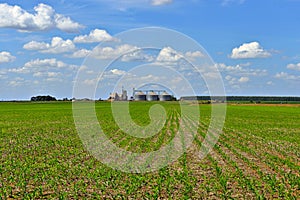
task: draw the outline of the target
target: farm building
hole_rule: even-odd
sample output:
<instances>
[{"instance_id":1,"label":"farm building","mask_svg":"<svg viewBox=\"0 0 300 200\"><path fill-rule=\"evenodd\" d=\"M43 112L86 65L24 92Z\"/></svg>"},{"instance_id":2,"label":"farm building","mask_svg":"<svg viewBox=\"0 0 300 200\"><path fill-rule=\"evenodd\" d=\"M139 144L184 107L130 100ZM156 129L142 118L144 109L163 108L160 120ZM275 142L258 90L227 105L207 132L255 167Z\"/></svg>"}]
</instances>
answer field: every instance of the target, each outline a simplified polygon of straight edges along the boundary
<instances>
[{"instance_id":1,"label":"farm building","mask_svg":"<svg viewBox=\"0 0 300 200\"><path fill-rule=\"evenodd\" d=\"M122 92L123 93L119 94L115 92L116 93L110 93L110 95L108 99L110 101L126 101L128 100L127 91L122 88Z\"/></svg>"}]
</instances>

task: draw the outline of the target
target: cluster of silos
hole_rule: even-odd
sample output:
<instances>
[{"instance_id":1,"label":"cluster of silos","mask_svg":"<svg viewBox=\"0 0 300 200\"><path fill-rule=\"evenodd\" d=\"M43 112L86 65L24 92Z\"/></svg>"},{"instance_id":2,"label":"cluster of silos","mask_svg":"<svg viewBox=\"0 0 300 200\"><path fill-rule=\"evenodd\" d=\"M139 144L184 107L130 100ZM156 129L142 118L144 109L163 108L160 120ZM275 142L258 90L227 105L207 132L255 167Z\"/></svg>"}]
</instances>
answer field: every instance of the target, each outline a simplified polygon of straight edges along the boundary
<instances>
[{"instance_id":1,"label":"cluster of silos","mask_svg":"<svg viewBox=\"0 0 300 200\"><path fill-rule=\"evenodd\" d=\"M172 96L165 91L159 91L161 92L160 94L153 91L146 91L146 95L144 92L140 91L136 91L134 94L134 100L137 101L170 101L172 100Z\"/></svg>"}]
</instances>

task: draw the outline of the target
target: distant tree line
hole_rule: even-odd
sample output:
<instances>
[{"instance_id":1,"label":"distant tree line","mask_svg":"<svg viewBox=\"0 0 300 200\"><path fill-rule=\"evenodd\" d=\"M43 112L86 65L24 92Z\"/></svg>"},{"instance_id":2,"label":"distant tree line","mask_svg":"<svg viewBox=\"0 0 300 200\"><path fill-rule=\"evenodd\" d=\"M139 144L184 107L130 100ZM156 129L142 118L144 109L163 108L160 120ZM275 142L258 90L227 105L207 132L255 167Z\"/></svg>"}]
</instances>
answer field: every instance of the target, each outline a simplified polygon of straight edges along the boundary
<instances>
[{"instance_id":1,"label":"distant tree line","mask_svg":"<svg viewBox=\"0 0 300 200\"><path fill-rule=\"evenodd\" d=\"M37 96L31 97L31 101L57 101L57 99L56 98L49 95L45 96Z\"/></svg>"},{"instance_id":2,"label":"distant tree line","mask_svg":"<svg viewBox=\"0 0 300 200\"><path fill-rule=\"evenodd\" d=\"M232 102L236 101L237 102L247 101L251 103L270 102L300 102L300 97L290 97L270 96L229 96L225 97L219 96L185 96L180 98L180 100L195 100L199 101L216 102L214 101L221 102L226 102L224 101ZM35 96L31 97L31 101L56 101L58 100L54 97L49 95L38 95L40 96ZM62 98L64 99L58 101L69 101L69 100L68 98ZM75 100L75 98L71 99L70 100L74 100ZM82 99L85 100L87 99Z\"/></svg>"},{"instance_id":3,"label":"distant tree line","mask_svg":"<svg viewBox=\"0 0 300 200\"><path fill-rule=\"evenodd\" d=\"M300 102L300 97L293 97L267 96L229 96L225 97L215 96L209 97L211 96L184 96L186 97L181 97L180 100L189 100L208 101L223 101L225 100L230 102L231 101L240 101L259 102L263 102L261 101L268 102Z\"/></svg>"}]
</instances>

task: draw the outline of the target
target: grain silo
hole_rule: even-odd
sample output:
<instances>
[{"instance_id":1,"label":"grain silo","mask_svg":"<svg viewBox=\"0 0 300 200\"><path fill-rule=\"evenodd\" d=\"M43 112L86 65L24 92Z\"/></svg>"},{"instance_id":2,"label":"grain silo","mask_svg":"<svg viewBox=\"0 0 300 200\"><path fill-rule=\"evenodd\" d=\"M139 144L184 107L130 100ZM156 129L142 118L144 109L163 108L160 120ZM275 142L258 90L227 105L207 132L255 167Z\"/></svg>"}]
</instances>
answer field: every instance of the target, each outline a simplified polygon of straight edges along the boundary
<instances>
[{"instance_id":1,"label":"grain silo","mask_svg":"<svg viewBox=\"0 0 300 200\"><path fill-rule=\"evenodd\" d=\"M139 91L134 94L134 99L137 101L146 101L146 94L145 94L141 91Z\"/></svg>"},{"instance_id":2,"label":"grain silo","mask_svg":"<svg viewBox=\"0 0 300 200\"><path fill-rule=\"evenodd\" d=\"M171 101L172 100L172 96L166 92L165 91L159 95L159 100L162 101Z\"/></svg>"},{"instance_id":3,"label":"grain silo","mask_svg":"<svg viewBox=\"0 0 300 200\"><path fill-rule=\"evenodd\" d=\"M149 93L148 91L147 97L147 101L158 101L158 93L157 95L154 91L150 91Z\"/></svg>"}]
</instances>

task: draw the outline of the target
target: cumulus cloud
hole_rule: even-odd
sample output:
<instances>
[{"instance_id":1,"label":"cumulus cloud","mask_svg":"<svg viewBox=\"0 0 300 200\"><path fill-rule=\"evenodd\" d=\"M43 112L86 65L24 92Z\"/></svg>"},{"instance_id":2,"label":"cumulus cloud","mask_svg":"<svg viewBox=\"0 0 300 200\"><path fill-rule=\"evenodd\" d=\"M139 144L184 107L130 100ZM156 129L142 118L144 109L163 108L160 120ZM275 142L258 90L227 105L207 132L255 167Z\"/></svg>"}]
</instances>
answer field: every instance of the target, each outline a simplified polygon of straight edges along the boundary
<instances>
[{"instance_id":1,"label":"cumulus cloud","mask_svg":"<svg viewBox=\"0 0 300 200\"><path fill-rule=\"evenodd\" d=\"M199 51L191 52L190 50L188 53L187 51L185 55L187 58L191 58L191 59L199 57L203 57L204 55Z\"/></svg>"},{"instance_id":2,"label":"cumulus cloud","mask_svg":"<svg viewBox=\"0 0 300 200\"><path fill-rule=\"evenodd\" d=\"M54 54L70 52L74 51L76 48L74 44L71 40L63 40L62 38L58 37L54 37L49 45L49 43L48 43L32 41L24 45L23 48L27 50L34 50L38 51L42 53L49 53Z\"/></svg>"},{"instance_id":3,"label":"cumulus cloud","mask_svg":"<svg viewBox=\"0 0 300 200\"><path fill-rule=\"evenodd\" d=\"M100 79L96 78L92 78L92 77L84 79L83 82L84 84L89 85L93 85L100 81L104 81L106 85L107 84L110 84L115 83L118 78L119 77L124 75L128 75L130 74L125 71L116 68L108 71L105 71Z\"/></svg>"},{"instance_id":4,"label":"cumulus cloud","mask_svg":"<svg viewBox=\"0 0 300 200\"><path fill-rule=\"evenodd\" d=\"M127 73L125 71L117 69L113 69L109 71L112 73L112 74L122 76L120 75L124 75Z\"/></svg>"},{"instance_id":5,"label":"cumulus cloud","mask_svg":"<svg viewBox=\"0 0 300 200\"><path fill-rule=\"evenodd\" d=\"M270 57L271 55L271 53L263 49L259 43L257 42L252 42L250 43L245 43L242 45L233 49L230 57L233 59L239 59L256 58L263 58Z\"/></svg>"},{"instance_id":6,"label":"cumulus cloud","mask_svg":"<svg viewBox=\"0 0 300 200\"><path fill-rule=\"evenodd\" d=\"M147 62L151 62L155 60L154 56L147 54L143 52L141 51L143 50L136 50L136 51L128 53L124 55L123 55L121 60L124 62L131 62L138 61Z\"/></svg>"},{"instance_id":7,"label":"cumulus cloud","mask_svg":"<svg viewBox=\"0 0 300 200\"><path fill-rule=\"evenodd\" d=\"M170 47L166 47L162 49L161 50L158 55L156 59L157 62L164 62L171 63L175 63L184 58L188 59L189 60L193 60L198 57L203 57L204 55L199 51L193 51L195 52L189 51L185 53L179 52Z\"/></svg>"},{"instance_id":8,"label":"cumulus cloud","mask_svg":"<svg viewBox=\"0 0 300 200\"><path fill-rule=\"evenodd\" d=\"M18 77L15 78L15 79L8 82L8 85L12 87L16 87L23 86L26 81L22 78Z\"/></svg>"},{"instance_id":9,"label":"cumulus cloud","mask_svg":"<svg viewBox=\"0 0 300 200\"><path fill-rule=\"evenodd\" d=\"M170 47L166 47L160 50L157 56L152 54L147 53L138 47L127 44L123 44L115 47L108 47L110 46L105 47L97 46L91 50L85 49L81 49L76 51L68 57L76 58L80 58L85 57L89 55L95 58L104 60L107 59L112 59L120 57L121 61L126 62L133 62L137 61L142 62L154 62L158 64L161 63L177 63L180 59L185 58L192 60L198 57L203 57L203 54L199 51L194 52L190 51L185 53L180 53L176 51Z\"/></svg>"},{"instance_id":10,"label":"cumulus cloud","mask_svg":"<svg viewBox=\"0 0 300 200\"><path fill-rule=\"evenodd\" d=\"M159 6L169 4L173 2L173 0L152 0L151 3L153 6Z\"/></svg>"},{"instance_id":11,"label":"cumulus cloud","mask_svg":"<svg viewBox=\"0 0 300 200\"><path fill-rule=\"evenodd\" d=\"M3 2L0 6L0 27L16 29L20 31L26 31L30 32L35 31L45 31L53 29L58 29L67 32L75 32L84 27L78 23L73 21L68 17L61 14L56 13L54 9L51 6L41 3L34 7L35 14L32 14L23 9L19 6L15 5L13 6Z\"/></svg>"},{"instance_id":12,"label":"cumulus cloud","mask_svg":"<svg viewBox=\"0 0 300 200\"><path fill-rule=\"evenodd\" d=\"M105 60L110 59L114 59L133 51L137 50L138 48L138 47L127 44L123 44L115 47L103 47L97 46L91 50L83 49L77 51L73 53L70 57L79 58L89 55L95 58Z\"/></svg>"},{"instance_id":13,"label":"cumulus cloud","mask_svg":"<svg viewBox=\"0 0 300 200\"><path fill-rule=\"evenodd\" d=\"M162 49L159 53L159 55L158 55L156 60L159 62L176 62L180 60L183 56L181 55L176 51L170 47L166 47Z\"/></svg>"},{"instance_id":14,"label":"cumulus cloud","mask_svg":"<svg viewBox=\"0 0 300 200\"><path fill-rule=\"evenodd\" d=\"M296 63L298 64L289 64L287 65L287 69L295 70L300 71L300 63Z\"/></svg>"},{"instance_id":15,"label":"cumulus cloud","mask_svg":"<svg viewBox=\"0 0 300 200\"><path fill-rule=\"evenodd\" d=\"M117 41L117 39L113 37L109 34L108 34L106 30L95 29L90 32L89 35L83 35L75 37L73 41L76 43L91 43L107 41Z\"/></svg>"},{"instance_id":16,"label":"cumulus cloud","mask_svg":"<svg viewBox=\"0 0 300 200\"><path fill-rule=\"evenodd\" d=\"M83 80L83 83L86 85L92 86L96 84L98 83L96 82L100 81L96 78L92 79L87 79Z\"/></svg>"},{"instance_id":17,"label":"cumulus cloud","mask_svg":"<svg viewBox=\"0 0 300 200\"><path fill-rule=\"evenodd\" d=\"M138 49L138 47L127 44L123 44L115 47L103 47L97 46L95 47L91 50L85 49L81 49L76 51L71 55L69 55L69 57L74 58L82 58L88 56L88 55L94 58L96 58L102 60L114 59L122 56L130 52L134 51Z\"/></svg>"},{"instance_id":18,"label":"cumulus cloud","mask_svg":"<svg viewBox=\"0 0 300 200\"><path fill-rule=\"evenodd\" d=\"M275 78L287 80L300 80L300 76L289 74L285 72L279 72L281 73L277 73L275 76Z\"/></svg>"},{"instance_id":19,"label":"cumulus cloud","mask_svg":"<svg viewBox=\"0 0 300 200\"><path fill-rule=\"evenodd\" d=\"M39 68L44 67L50 67L59 68L63 68L67 66L68 65L64 63L64 62L56 60L56 59L54 58L50 59L41 59L43 60L39 59L33 60L29 62L25 63L25 65L24 66L28 68L39 67Z\"/></svg>"},{"instance_id":20,"label":"cumulus cloud","mask_svg":"<svg viewBox=\"0 0 300 200\"><path fill-rule=\"evenodd\" d=\"M33 50L42 51L50 47L50 45L46 43L42 42L40 42L32 41L28 43L24 45L23 44L23 48L27 50Z\"/></svg>"},{"instance_id":21,"label":"cumulus cloud","mask_svg":"<svg viewBox=\"0 0 300 200\"><path fill-rule=\"evenodd\" d=\"M245 83L249 81L250 80L249 77L241 77L238 81L241 83Z\"/></svg>"},{"instance_id":22,"label":"cumulus cloud","mask_svg":"<svg viewBox=\"0 0 300 200\"><path fill-rule=\"evenodd\" d=\"M128 53L130 52L138 49L138 47L127 44L122 45L115 47L117 48L109 47L95 47L92 51L92 56L99 59L111 59L118 58L118 57Z\"/></svg>"},{"instance_id":23,"label":"cumulus cloud","mask_svg":"<svg viewBox=\"0 0 300 200\"><path fill-rule=\"evenodd\" d=\"M15 57L10 54L10 52L2 51L4 52L0 52L0 64L3 63L11 62L15 60Z\"/></svg>"},{"instance_id":24,"label":"cumulus cloud","mask_svg":"<svg viewBox=\"0 0 300 200\"><path fill-rule=\"evenodd\" d=\"M76 51L71 55L68 55L68 57L75 58L83 58L89 55L92 51L90 50L85 49L81 49Z\"/></svg>"},{"instance_id":25,"label":"cumulus cloud","mask_svg":"<svg viewBox=\"0 0 300 200\"><path fill-rule=\"evenodd\" d=\"M229 75L228 74L225 78L225 79L228 83L230 85L236 85L237 83L237 78L233 77Z\"/></svg>"},{"instance_id":26,"label":"cumulus cloud","mask_svg":"<svg viewBox=\"0 0 300 200\"><path fill-rule=\"evenodd\" d=\"M9 72L25 74L32 73L36 75L34 76L38 76L45 73L46 72L52 74L49 72L53 72L53 70L58 70L67 69L71 70L75 68L77 66L73 65L69 65L65 63L54 58L50 58L52 59L38 59L32 60L26 63L25 63L23 67L9 69Z\"/></svg>"},{"instance_id":27,"label":"cumulus cloud","mask_svg":"<svg viewBox=\"0 0 300 200\"><path fill-rule=\"evenodd\" d=\"M112 59L120 57L121 61L126 62L151 62L155 60L155 56L151 55L145 53L137 47L126 44L115 47L116 48L110 47L96 47L92 50L82 49L76 51L71 55L69 55L69 57L74 58L82 58L88 56L89 56L100 59Z\"/></svg>"},{"instance_id":28,"label":"cumulus cloud","mask_svg":"<svg viewBox=\"0 0 300 200\"><path fill-rule=\"evenodd\" d=\"M62 73L58 72L35 72L34 74L33 72L33 77L47 77L54 78L62 75Z\"/></svg>"},{"instance_id":29,"label":"cumulus cloud","mask_svg":"<svg viewBox=\"0 0 300 200\"><path fill-rule=\"evenodd\" d=\"M268 74L267 70L263 69L253 69L248 67L248 63L244 64L231 65L227 65L223 63L217 63L216 66L222 72L228 74L242 76L264 76Z\"/></svg>"},{"instance_id":30,"label":"cumulus cloud","mask_svg":"<svg viewBox=\"0 0 300 200\"><path fill-rule=\"evenodd\" d=\"M229 75L226 75L224 81L224 82L228 88L226 88L230 90L234 89L232 90L237 90L241 89L242 86L243 88L243 84L249 82L251 78L243 76L241 77L237 77Z\"/></svg>"},{"instance_id":31,"label":"cumulus cloud","mask_svg":"<svg viewBox=\"0 0 300 200\"><path fill-rule=\"evenodd\" d=\"M223 78L224 76L224 82L228 88L234 90L238 90L247 85L248 82L253 81L263 80L266 77L268 77L268 71L265 69L256 69L252 67L251 68L251 63L243 63L235 65L227 65L223 63L217 63L216 66L220 71Z\"/></svg>"}]
</instances>

